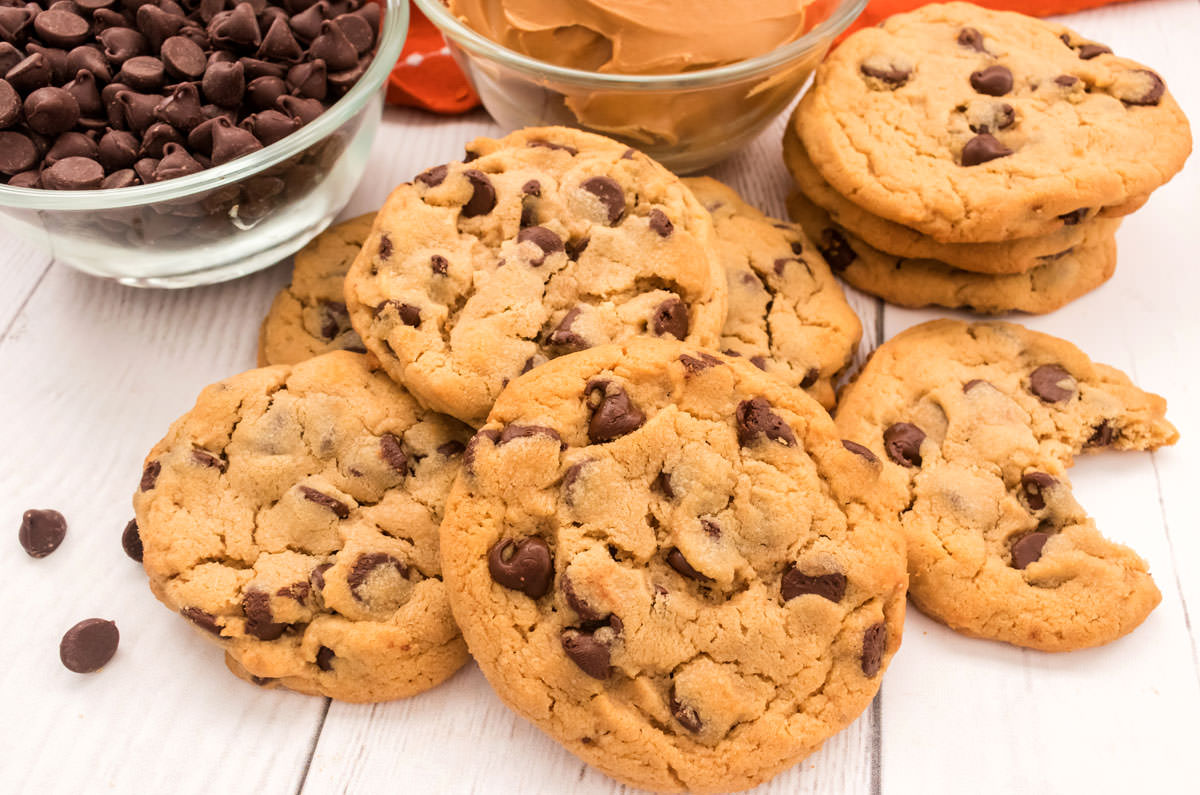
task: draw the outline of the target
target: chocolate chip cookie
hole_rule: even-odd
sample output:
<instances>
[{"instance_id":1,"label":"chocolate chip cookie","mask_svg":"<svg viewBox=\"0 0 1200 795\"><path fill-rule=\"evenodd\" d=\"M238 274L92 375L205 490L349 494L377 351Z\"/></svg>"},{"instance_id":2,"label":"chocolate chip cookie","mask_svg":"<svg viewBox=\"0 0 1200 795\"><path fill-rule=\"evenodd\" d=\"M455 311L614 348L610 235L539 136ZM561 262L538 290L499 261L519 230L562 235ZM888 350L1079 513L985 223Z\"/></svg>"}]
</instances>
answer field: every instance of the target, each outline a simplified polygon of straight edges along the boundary
<instances>
[{"instance_id":1,"label":"chocolate chip cookie","mask_svg":"<svg viewBox=\"0 0 1200 795\"><path fill-rule=\"evenodd\" d=\"M1148 450L1176 442L1179 434L1165 418L1166 401L1133 385L1125 374L1092 360L1068 342L1009 323L974 324L939 319L908 330L878 348L857 378L841 395L836 421L840 432L864 442L882 463L885 479L904 493L894 516L907 541L911 598L922 611L964 634L1049 651L1063 651L1104 644L1135 629L1161 599L1144 561L1130 549L1105 539L1074 497L1065 471L1080 453L1099 449Z\"/></svg>"},{"instance_id":2,"label":"chocolate chip cookie","mask_svg":"<svg viewBox=\"0 0 1200 795\"><path fill-rule=\"evenodd\" d=\"M747 788L769 778L813 751L867 707L901 638L905 585L903 542L879 513L898 498L880 491L880 462L863 447L842 440L819 403L745 361L684 344L645 337L561 357L519 378L502 393L486 423L469 444L442 525L443 566L453 609L476 661L504 701L583 759L625 783L658 791L716 792Z\"/></svg>"},{"instance_id":3,"label":"chocolate chip cookie","mask_svg":"<svg viewBox=\"0 0 1200 795\"><path fill-rule=\"evenodd\" d=\"M771 219L744 201L736 192L716 180L701 177L683 180L713 217L727 284L729 309L718 347L726 354L745 357L757 367L779 377L792 386L802 388L829 409L834 405L834 384L839 373L849 364L861 336L861 322L847 303L842 290L821 255L798 226Z\"/></svg>"},{"instance_id":4,"label":"chocolate chip cookie","mask_svg":"<svg viewBox=\"0 0 1200 795\"><path fill-rule=\"evenodd\" d=\"M454 420L425 410L359 353L333 352L300 363L248 371L205 388L195 405L150 452L133 502L151 588L159 599L224 648L234 671L255 681L349 701L379 701L413 695L444 681L467 660L467 650L452 618L441 576L437 534L445 499L471 431Z\"/></svg>"},{"instance_id":5,"label":"chocolate chip cookie","mask_svg":"<svg viewBox=\"0 0 1200 795\"><path fill-rule=\"evenodd\" d=\"M895 304L908 307L940 306L963 309L985 314L998 314L1015 311L1037 314L1053 311L1105 283L1115 271L1117 250L1114 235L1121 219L1097 219L1089 224L1084 237L1078 245L1023 273L992 275L961 270L931 259L906 259L879 251L832 221L827 213L798 193L789 198L789 212L815 240L839 276L856 288Z\"/></svg>"},{"instance_id":6,"label":"chocolate chip cookie","mask_svg":"<svg viewBox=\"0 0 1200 795\"><path fill-rule=\"evenodd\" d=\"M481 424L503 386L525 371L559 355L643 334L716 345L724 319L726 292L710 217L679 180L651 159L607 138L565 128L530 128L498 140L479 139L468 146L469 161L431 168L395 190L379 213L370 236L346 280L346 296L352 324L393 377L403 382L421 402L472 424Z\"/></svg>"},{"instance_id":7,"label":"chocolate chip cookie","mask_svg":"<svg viewBox=\"0 0 1200 795\"><path fill-rule=\"evenodd\" d=\"M984 242L1051 234L1105 206L1128 211L1180 169L1192 146L1188 122L1158 74L1062 26L1013 13L990 11L965 3L932 4L853 34L824 61L792 122L821 176L839 193L868 212L912 228L943 242Z\"/></svg>"},{"instance_id":8,"label":"chocolate chip cookie","mask_svg":"<svg viewBox=\"0 0 1200 795\"><path fill-rule=\"evenodd\" d=\"M344 284L346 273L370 232L375 213L368 213L330 227L315 238L295 255L292 282L278 293L263 323L259 336L258 365L293 364L329 351L342 350L366 353L362 341L351 326L344 298Z\"/></svg>"}]
</instances>

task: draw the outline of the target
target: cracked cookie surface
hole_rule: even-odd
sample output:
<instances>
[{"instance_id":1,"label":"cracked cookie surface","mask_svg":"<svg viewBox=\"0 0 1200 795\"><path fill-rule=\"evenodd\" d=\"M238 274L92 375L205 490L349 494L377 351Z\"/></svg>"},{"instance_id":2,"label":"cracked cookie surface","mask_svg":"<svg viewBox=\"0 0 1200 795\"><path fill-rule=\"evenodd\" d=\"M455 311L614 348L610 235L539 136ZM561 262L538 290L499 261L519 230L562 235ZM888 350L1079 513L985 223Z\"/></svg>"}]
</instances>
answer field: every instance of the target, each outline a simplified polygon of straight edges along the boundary
<instances>
[{"instance_id":1,"label":"cracked cookie surface","mask_svg":"<svg viewBox=\"0 0 1200 795\"><path fill-rule=\"evenodd\" d=\"M334 352L298 364L252 370L209 386L148 455L134 503L150 586L157 597L225 649L231 670L253 681L349 701L381 701L417 694L445 680L467 660L467 650L453 620L441 576L437 533L446 497L471 430L455 420L426 410L358 353Z\"/></svg>"},{"instance_id":2,"label":"cracked cookie surface","mask_svg":"<svg viewBox=\"0 0 1200 795\"><path fill-rule=\"evenodd\" d=\"M840 431L865 443L883 462L885 478L907 495L897 506L898 523L907 539L911 599L922 611L962 633L1048 651L1063 651L1104 644L1135 629L1161 599L1144 561L1128 547L1106 540L1074 497L1065 472L1079 453L1096 449L1149 450L1177 441L1178 433L1165 418L1166 401L1133 385L1121 371L1092 361L1069 342L1007 323L972 324L940 319L914 327L882 345L840 399L836 422Z\"/></svg>"},{"instance_id":3,"label":"cracked cookie surface","mask_svg":"<svg viewBox=\"0 0 1200 795\"><path fill-rule=\"evenodd\" d=\"M829 214L796 192L788 200L790 214L819 242L818 246L831 262L839 276L854 287L894 304L907 307L940 306L963 309L984 314L999 314L1016 311L1034 314L1047 313L1070 302L1105 283L1115 272L1117 249L1114 234L1121 220L1101 218L1092 222L1078 246L1023 273L995 275L964 271L934 260L901 258L875 249L832 221Z\"/></svg>"},{"instance_id":4,"label":"cracked cookie surface","mask_svg":"<svg viewBox=\"0 0 1200 795\"><path fill-rule=\"evenodd\" d=\"M849 363L862 334L861 322L847 303L841 287L817 249L798 226L769 218L743 200L734 190L711 178L690 178L683 181L712 215L728 290L728 311L718 347L725 354L742 356L761 369L810 394L827 408L833 407L836 377Z\"/></svg>"},{"instance_id":5,"label":"cracked cookie surface","mask_svg":"<svg viewBox=\"0 0 1200 795\"><path fill-rule=\"evenodd\" d=\"M676 177L649 158L605 137L563 128L531 128L499 140L479 139L468 145L470 161L431 168L394 191L378 214L373 230L345 283L352 324L393 377L403 382L424 404L478 426L505 384L527 370L559 355L644 334L681 339L704 345L716 344L725 315L725 283L708 214Z\"/></svg>"},{"instance_id":6,"label":"cracked cookie surface","mask_svg":"<svg viewBox=\"0 0 1200 795\"><path fill-rule=\"evenodd\" d=\"M910 227L943 242L984 242L1051 234L1068 221L1104 208L1126 213L1181 168L1192 146L1188 122L1159 75L1062 26L1009 12L988 11L963 2L926 6L851 35L825 60L792 121L820 175L841 195L873 214Z\"/></svg>"},{"instance_id":7,"label":"cracked cookie surface","mask_svg":"<svg viewBox=\"0 0 1200 795\"><path fill-rule=\"evenodd\" d=\"M345 275L370 231L375 214L368 213L331 226L303 247L295 256L291 283L277 294L260 329L258 356L258 365L294 364L321 354L337 350L365 353L362 341L351 326L344 298Z\"/></svg>"},{"instance_id":8,"label":"cracked cookie surface","mask_svg":"<svg viewBox=\"0 0 1200 795\"><path fill-rule=\"evenodd\" d=\"M475 659L502 699L585 761L632 785L660 791L718 792L752 787L798 761L852 721L870 703L902 631L905 582L903 541L878 513L895 499L879 492L880 462L839 437L830 418L815 400L746 362L671 341L642 338L558 358L511 383L469 445L442 524L443 565L454 611Z\"/></svg>"}]
</instances>

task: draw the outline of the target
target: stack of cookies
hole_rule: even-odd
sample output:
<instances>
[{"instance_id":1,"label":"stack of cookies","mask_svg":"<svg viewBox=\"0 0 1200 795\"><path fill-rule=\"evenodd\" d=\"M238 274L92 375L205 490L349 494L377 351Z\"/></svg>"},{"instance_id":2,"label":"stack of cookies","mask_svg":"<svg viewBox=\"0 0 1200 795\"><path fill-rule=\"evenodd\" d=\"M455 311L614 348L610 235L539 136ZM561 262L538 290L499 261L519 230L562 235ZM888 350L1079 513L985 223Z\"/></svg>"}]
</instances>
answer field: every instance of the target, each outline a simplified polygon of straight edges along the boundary
<instances>
[{"instance_id":1,"label":"stack of cookies","mask_svg":"<svg viewBox=\"0 0 1200 795\"><path fill-rule=\"evenodd\" d=\"M791 214L817 242L833 269L854 287L902 306L938 305L984 312L1049 312L1101 285L1113 274L1116 260L1115 232L1122 216L1134 211L1180 169L1192 146L1188 122L1158 74L1064 27L1013 13L988 11L964 2L928 6L853 34L825 60L786 130L783 156L799 190L790 201Z\"/></svg>"}]
</instances>

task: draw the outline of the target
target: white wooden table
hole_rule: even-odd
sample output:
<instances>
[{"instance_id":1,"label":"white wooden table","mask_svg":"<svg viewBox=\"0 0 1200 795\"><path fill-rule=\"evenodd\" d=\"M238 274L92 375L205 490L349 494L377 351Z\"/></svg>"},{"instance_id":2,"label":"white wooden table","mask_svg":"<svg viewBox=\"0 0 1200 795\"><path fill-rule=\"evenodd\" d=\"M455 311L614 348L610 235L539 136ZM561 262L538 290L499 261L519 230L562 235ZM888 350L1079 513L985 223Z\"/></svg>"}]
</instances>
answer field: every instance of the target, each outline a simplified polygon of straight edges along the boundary
<instances>
[{"instance_id":1,"label":"white wooden table","mask_svg":"<svg viewBox=\"0 0 1200 795\"><path fill-rule=\"evenodd\" d=\"M0 239L5 286L0 292L0 479L0 685L0 793L321 793L348 792L611 793L625 788L588 768L502 705L472 664L434 692L387 705L349 705L245 684L225 671L220 651L151 597L141 569L124 555L119 542L144 454L206 384L254 365L256 330L273 294L289 278L286 264L230 284L179 292L131 289L78 274L6 236ZM1107 536L1130 544L1149 560L1164 601L1134 634L1100 649L1054 656L960 637L911 609L902 645L870 710L815 755L758 790L762 793L1200 793L1200 355L1200 159L1199 155L1119 231L1120 265L1110 284L1051 315L1017 321L1073 340L1094 358L1128 371L1138 384L1167 396L1183 441L1158 453L1102 453L1084 458L1071 473L1077 493ZM1200 1L1147 0L1076 15L1066 20L1082 32L1158 69L1200 132ZM455 120L389 110L370 169L346 216L378 207L391 187L425 167L459 157L466 140L498 131L481 112ZM788 181L779 153L782 118L753 147L713 171L768 211L782 215ZM59 664L57 646L65 629L87 616L115 619L123 636L116 658L98 674L74 675ZM57 507L71 523L65 544L51 557L33 561L16 544L20 515L29 507ZM904 328L946 312L902 311L848 290L866 328L862 353Z\"/></svg>"}]
</instances>

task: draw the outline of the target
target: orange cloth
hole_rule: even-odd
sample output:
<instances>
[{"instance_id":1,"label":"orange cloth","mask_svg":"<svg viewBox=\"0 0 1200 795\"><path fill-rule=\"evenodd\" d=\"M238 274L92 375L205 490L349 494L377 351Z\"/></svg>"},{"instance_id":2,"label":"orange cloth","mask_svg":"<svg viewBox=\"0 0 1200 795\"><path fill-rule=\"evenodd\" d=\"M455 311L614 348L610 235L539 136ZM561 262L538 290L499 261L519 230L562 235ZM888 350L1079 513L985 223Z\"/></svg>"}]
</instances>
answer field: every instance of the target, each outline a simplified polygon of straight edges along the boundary
<instances>
[{"instance_id":1,"label":"orange cloth","mask_svg":"<svg viewBox=\"0 0 1200 795\"><path fill-rule=\"evenodd\" d=\"M479 99L451 56L445 51L445 42L440 33L415 5L410 3L411 22L405 47L388 81L387 98L389 103L416 107L443 114L459 114L479 105ZM1035 16L1045 16L1075 12L1113 3L1122 0L974 0L980 5L987 8L1016 11ZM873 25L893 14L911 10L925 4L922 0L872 0L862 14L842 37L860 28Z\"/></svg>"}]
</instances>

